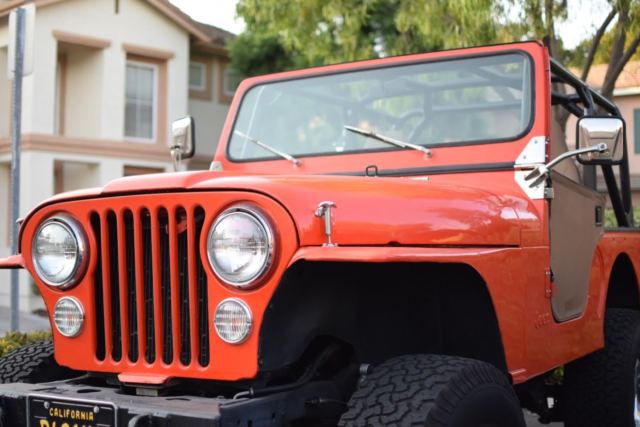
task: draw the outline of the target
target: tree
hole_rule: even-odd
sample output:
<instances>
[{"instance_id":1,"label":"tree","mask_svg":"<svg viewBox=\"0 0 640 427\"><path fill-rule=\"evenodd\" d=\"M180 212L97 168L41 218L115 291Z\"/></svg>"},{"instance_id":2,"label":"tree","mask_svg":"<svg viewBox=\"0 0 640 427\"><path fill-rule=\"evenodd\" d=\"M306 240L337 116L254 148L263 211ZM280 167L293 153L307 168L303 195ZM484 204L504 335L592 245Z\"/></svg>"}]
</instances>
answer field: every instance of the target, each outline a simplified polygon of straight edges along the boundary
<instances>
[{"instance_id":1,"label":"tree","mask_svg":"<svg viewBox=\"0 0 640 427\"><path fill-rule=\"evenodd\" d=\"M601 93L608 98L612 98L616 82L624 67L637 51L640 44L640 0L610 0L610 9L608 14L604 16L595 34L586 37L584 42L577 48L573 55L562 48L561 43L556 31L556 22L567 17L567 0L525 0L522 13L523 20L529 24L528 36L543 39L549 48L551 55L558 59L567 59L574 64L581 65L580 79L586 80L590 70L598 56L605 58L608 65L604 80L601 84ZM606 32L610 26L614 26L610 32Z\"/></svg>"},{"instance_id":2,"label":"tree","mask_svg":"<svg viewBox=\"0 0 640 427\"><path fill-rule=\"evenodd\" d=\"M240 0L236 11L246 22L246 31L231 44L232 67L246 76L295 68L393 55L535 38L544 40L552 56L564 63L581 64L581 77L585 80L596 58L607 56L608 69L600 90L604 96L611 98L617 80L624 67L638 49L640 42L640 0L609 0L610 10L595 33L586 37L584 42L574 51L565 50L556 30L557 23L567 18L567 0L289 0ZM509 18L515 9L520 11L517 21ZM561 121L566 121L567 113L562 113Z\"/></svg>"},{"instance_id":3,"label":"tree","mask_svg":"<svg viewBox=\"0 0 640 427\"><path fill-rule=\"evenodd\" d=\"M247 76L272 71L385 56L491 43L500 39L507 40L507 34L500 34L498 20L504 13L500 4L492 0L331 0L293 0L285 2L278 0L240 0L236 10L246 23L246 31L231 44L232 67ZM268 61L258 61L263 57Z\"/></svg>"}]
</instances>

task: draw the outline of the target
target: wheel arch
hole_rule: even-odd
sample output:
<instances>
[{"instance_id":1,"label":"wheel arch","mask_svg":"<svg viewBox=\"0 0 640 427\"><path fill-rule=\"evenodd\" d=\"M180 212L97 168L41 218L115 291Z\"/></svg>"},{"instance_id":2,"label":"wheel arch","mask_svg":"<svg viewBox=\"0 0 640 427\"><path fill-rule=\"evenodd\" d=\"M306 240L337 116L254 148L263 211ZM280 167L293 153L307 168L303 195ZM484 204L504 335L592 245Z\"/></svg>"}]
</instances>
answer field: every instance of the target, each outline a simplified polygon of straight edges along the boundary
<instances>
[{"instance_id":1,"label":"wheel arch","mask_svg":"<svg viewBox=\"0 0 640 427\"><path fill-rule=\"evenodd\" d=\"M611 269L611 273L609 277L606 300L606 308L627 308L640 310L640 300L637 275L631 259L627 253L621 252L616 258Z\"/></svg>"},{"instance_id":2,"label":"wheel arch","mask_svg":"<svg viewBox=\"0 0 640 427\"><path fill-rule=\"evenodd\" d=\"M335 340L350 346L358 363L379 363L392 357L404 354L429 353L447 354L472 358L489 362L505 373L507 369L504 349L495 310L486 283L475 269L464 263L427 263L390 262L384 263L306 261L302 260L291 265L283 277L266 311L260 331L259 362L261 371L274 371L296 363L307 350L323 340Z\"/></svg>"}]
</instances>

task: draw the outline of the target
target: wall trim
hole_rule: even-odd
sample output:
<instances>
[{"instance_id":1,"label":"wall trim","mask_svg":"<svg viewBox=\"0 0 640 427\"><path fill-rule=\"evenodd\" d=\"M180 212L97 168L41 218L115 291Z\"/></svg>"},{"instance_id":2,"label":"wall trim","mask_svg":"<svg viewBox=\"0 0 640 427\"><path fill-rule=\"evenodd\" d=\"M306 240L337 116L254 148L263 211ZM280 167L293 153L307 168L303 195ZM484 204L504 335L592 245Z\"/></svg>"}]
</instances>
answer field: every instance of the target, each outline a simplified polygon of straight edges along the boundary
<instances>
[{"instance_id":1,"label":"wall trim","mask_svg":"<svg viewBox=\"0 0 640 427\"><path fill-rule=\"evenodd\" d=\"M154 48L143 46L127 43L122 43L123 50L129 54L141 56L154 59L162 60L166 61L171 59L175 57L175 53L171 51Z\"/></svg>"},{"instance_id":2,"label":"wall trim","mask_svg":"<svg viewBox=\"0 0 640 427\"><path fill-rule=\"evenodd\" d=\"M106 39L98 38L90 36L62 31L58 30L53 30L52 33L55 39L60 43L64 43L96 49L103 49L107 48L111 46L111 41Z\"/></svg>"},{"instance_id":3,"label":"wall trim","mask_svg":"<svg viewBox=\"0 0 640 427\"><path fill-rule=\"evenodd\" d=\"M94 139L31 133L22 135L21 151L36 151L85 155L101 157L108 157L138 159L156 162L171 162L171 159L168 146L164 147L157 144L138 143L120 140ZM0 139L0 154L9 153L11 149L11 142L9 138Z\"/></svg>"}]
</instances>

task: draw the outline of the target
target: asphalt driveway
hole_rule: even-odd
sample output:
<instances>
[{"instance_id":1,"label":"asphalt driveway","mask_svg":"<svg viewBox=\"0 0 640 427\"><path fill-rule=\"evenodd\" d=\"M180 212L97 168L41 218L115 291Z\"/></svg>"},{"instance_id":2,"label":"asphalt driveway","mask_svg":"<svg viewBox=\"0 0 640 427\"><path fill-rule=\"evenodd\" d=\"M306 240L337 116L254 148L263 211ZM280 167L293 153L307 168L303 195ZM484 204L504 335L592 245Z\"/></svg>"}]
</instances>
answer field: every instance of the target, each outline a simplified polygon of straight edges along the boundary
<instances>
[{"instance_id":1,"label":"asphalt driveway","mask_svg":"<svg viewBox=\"0 0 640 427\"><path fill-rule=\"evenodd\" d=\"M563 423L559 423L543 424L538 422L538 416L527 411L524 411L526 423L527 427L563 427Z\"/></svg>"}]
</instances>

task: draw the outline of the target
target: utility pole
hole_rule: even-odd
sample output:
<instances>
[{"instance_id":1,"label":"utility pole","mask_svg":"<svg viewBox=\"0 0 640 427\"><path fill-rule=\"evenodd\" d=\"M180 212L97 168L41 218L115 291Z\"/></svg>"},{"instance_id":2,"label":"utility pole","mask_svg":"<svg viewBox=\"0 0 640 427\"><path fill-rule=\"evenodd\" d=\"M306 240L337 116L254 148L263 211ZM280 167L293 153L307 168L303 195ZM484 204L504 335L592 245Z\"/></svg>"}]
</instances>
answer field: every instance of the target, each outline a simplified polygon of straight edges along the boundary
<instances>
[{"instance_id":1,"label":"utility pole","mask_svg":"<svg viewBox=\"0 0 640 427\"><path fill-rule=\"evenodd\" d=\"M18 254L18 221L20 213L20 162L22 95L22 83L24 62L26 9L18 7L15 11L15 56L13 74L12 126L12 154L11 177L11 214L12 224L11 247L12 254ZM19 273L18 269L11 269L11 322L10 326L12 331L17 331L19 327Z\"/></svg>"}]
</instances>

